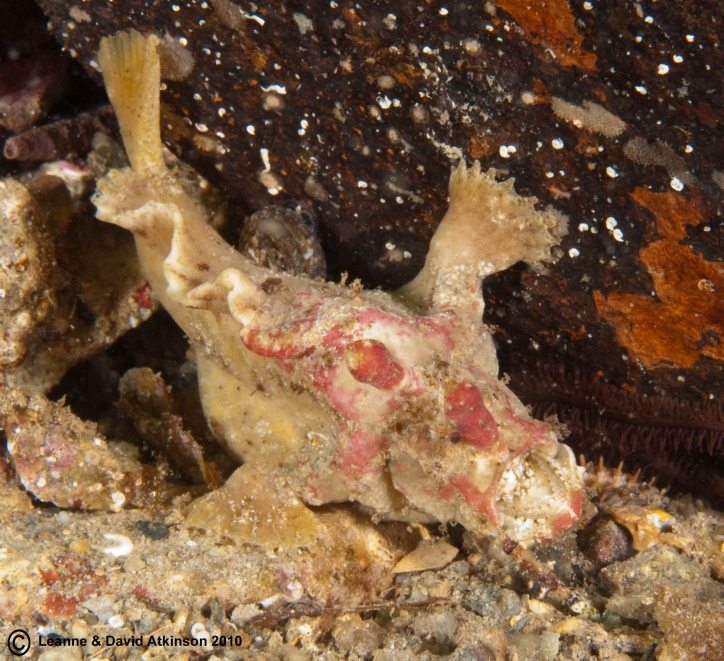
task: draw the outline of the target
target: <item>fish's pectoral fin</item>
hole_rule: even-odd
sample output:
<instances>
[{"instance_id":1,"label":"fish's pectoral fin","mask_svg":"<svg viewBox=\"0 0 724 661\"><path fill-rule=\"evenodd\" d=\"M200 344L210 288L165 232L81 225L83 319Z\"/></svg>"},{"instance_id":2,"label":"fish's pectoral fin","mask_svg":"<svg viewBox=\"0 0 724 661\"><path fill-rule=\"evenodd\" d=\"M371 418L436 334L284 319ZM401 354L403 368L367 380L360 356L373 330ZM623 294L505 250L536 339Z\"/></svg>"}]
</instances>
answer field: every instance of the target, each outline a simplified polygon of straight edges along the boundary
<instances>
[{"instance_id":1,"label":"fish's pectoral fin","mask_svg":"<svg viewBox=\"0 0 724 661\"><path fill-rule=\"evenodd\" d=\"M497 182L493 168L483 173L478 160L469 169L462 160L452 171L449 184L450 200L448 211L433 236L424 267L415 279L395 293L411 308L447 307L452 309L473 306L476 314L482 313L481 281L485 276L504 270L519 261L535 264L553 261L558 257L553 250L567 231L567 217L549 207L541 211L535 208L536 198L519 196L514 192L513 179Z\"/></svg>"},{"instance_id":2,"label":"fish's pectoral fin","mask_svg":"<svg viewBox=\"0 0 724 661\"><path fill-rule=\"evenodd\" d=\"M316 514L306 507L289 488L280 484L273 478L270 467L253 464L245 464L234 472L224 486L192 502L187 513L185 527L201 528L212 534L224 535L239 543L249 543L271 548L303 546L316 542L325 532L325 527Z\"/></svg>"}]
</instances>

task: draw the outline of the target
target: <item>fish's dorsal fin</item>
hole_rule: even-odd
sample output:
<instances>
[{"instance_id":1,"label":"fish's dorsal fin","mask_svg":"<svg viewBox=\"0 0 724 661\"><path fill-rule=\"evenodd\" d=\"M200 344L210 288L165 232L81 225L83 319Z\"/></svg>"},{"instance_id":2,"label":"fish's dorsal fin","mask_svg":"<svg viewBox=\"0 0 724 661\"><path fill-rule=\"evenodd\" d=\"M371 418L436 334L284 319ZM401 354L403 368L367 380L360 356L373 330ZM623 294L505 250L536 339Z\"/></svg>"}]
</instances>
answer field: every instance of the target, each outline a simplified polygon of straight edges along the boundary
<instances>
[{"instance_id":1,"label":"fish's dorsal fin","mask_svg":"<svg viewBox=\"0 0 724 661\"><path fill-rule=\"evenodd\" d=\"M141 175L165 171L160 132L160 62L157 49L159 40L155 35L144 36L135 30L131 30L101 39L98 57L107 92L117 116L126 151L134 171Z\"/></svg>"}]
</instances>

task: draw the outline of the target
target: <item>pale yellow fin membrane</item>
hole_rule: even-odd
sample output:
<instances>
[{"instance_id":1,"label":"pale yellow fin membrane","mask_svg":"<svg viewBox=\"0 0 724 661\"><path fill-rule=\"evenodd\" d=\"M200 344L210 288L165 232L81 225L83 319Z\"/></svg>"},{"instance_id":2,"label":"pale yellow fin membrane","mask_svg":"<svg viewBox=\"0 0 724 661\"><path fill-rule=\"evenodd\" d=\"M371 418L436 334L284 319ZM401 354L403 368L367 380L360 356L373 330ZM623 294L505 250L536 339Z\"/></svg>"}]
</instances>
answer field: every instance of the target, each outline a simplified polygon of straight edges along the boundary
<instances>
[{"instance_id":1,"label":"pale yellow fin membrane","mask_svg":"<svg viewBox=\"0 0 724 661\"><path fill-rule=\"evenodd\" d=\"M415 279L396 292L411 307L426 307L434 301L436 288L445 287L451 280L457 282L457 289L479 290L483 276L504 270L519 261L534 263L554 261L556 257L552 251L567 231L567 218L549 207L541 212L535 208L536 198L519 197L514 191L512 178L502 182L495 181L495 169L482 172L478 160L469 169L462 160L452 171L449 185L450 201L448 210L434 236L422 270Z\"/></svg>"},{"instance_id":2,"label":"pale yellow fin membrane","mask_svg":"<svg viewBox=\"0 0 724 661\"><path fill-rule=\"evenodd\" d=\"M460 241L446 241L453 232L471 244L465 248L463 260L472 266L484 261L490 263L495 272L502 270L519 261L532 263L556 260L551 250L567 232L567 217L549 207L542 211L537 210L534 205L537 201L536 197L521 197L515 193L513 177L500 183L496 181L494 168L482 173L478 160L468 169L462 160L452 171L449 184L450 198L449 209L434 238L435 259L441 264L457 264L460 259ZM438 234L443 230L443 237Z\"/></svg>"},{"instance_id":3,"label":"pale yellow fin membrane","mask_svg":"<svg viewBox=\"0 0 724 661\"><path fill-rule=\"evenodd\" d=\"M134 171L139 173L164 171L164 165L160 132L160 63L157 48L159 41L154 35L145 37L137 31L133 30L101 39L98 58L108 95L117 116L125 148Z\"/></svg>"}]
</instances>

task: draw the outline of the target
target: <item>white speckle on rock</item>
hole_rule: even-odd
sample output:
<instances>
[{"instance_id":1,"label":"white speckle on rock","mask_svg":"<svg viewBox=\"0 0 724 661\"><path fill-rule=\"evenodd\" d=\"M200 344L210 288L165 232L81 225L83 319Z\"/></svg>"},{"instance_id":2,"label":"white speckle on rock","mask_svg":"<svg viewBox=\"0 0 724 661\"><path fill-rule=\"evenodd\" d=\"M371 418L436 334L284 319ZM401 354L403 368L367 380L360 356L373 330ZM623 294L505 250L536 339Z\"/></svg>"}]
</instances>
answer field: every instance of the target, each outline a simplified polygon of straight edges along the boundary
<instances>
[{"instance_id":1,"label":"white speckle on rock","mask_svg":"<svg viewBox=\"0 0 724 661\"><path fill-rule=\"evenodd\" d=\"M558 138L554 139L553 139L551 143L554 149L560 150L564 147L564 143L562 139Z\"/></svg>"},{"instance_id":2,"label":"white speckle on rock","mask_svg":"<svg viewBox=\"0 0 724 661\"><path fill-rule=\"evenodd\" d=\"M669 71L669 66L666 64L664 64L663 63L658 65L657 72L660 75L666 75Z\"/></svg>"},{"instance_id":3,"label":"white speckle on rock","mask_svg":"<svg viewBox=\"0 0 724 661\"><path fill-rule=\"evenodd\" d=\"M276 175L269 170L265 170L259 174L259 181L266 187L269 194L275 196L282 190L282 182Z\"/></svg>"},{"instance_id":4,"label":"white speckle on rock","mask_svg":"<svg viewBox=\"0 0 724 661\"><path fill-rule=\"evenodd\" d=\"M388 74L382 74L377 79L377 84L380 89L386 89L384 90L392 89L396 85L396 81L394 77Z\"/></svg>"},{"instance_id":5,"label":"white speckle on rock","mask_svg":"<svg viewBox=\"0 0 724 661\"><path fill-rule=\"evenodd\" d=\"M472 55L476 55L482 51L482 47L480 43L477 39L473 38L467 38L463 40L462 45L463 49L468 53Z\"/></svg>"},{"instance_id":6,"label":"white speckle on rock","mask_svg":"<svg viewBox=\"0 0 724 661\"><path fill-rule=\"evenodd\" d=\"M271 169L269 158L269 150L266 148L260 148L260 156L262 161L264 165L264 172L269 172Z\"/></svg>"},{"instance_id":7,"label":"white speckle on rock","mask_svg":"<svg viewBox=\"0 0 724 661\"><path fill-rule=\"evenodd\" d=\"M260 85L260 89L264 92L273 92L282 95L286 95L287 92L285 87L277 84L273 84L266 87Z\"/></svg>"},{"instance_id":8,"label":"white speckle on rock","mask_svg":"<svg viewBox=\"0 0 724 661\"><path fill-rule=\"evenodd\" d=\"M684 187L684 183L678 178L677 177L673 177L670 182L670 185L672 189L678 192L682 191Z\"/></svg>"},{"instance_id":9,"label":"white speckle on rock","mask_svg":"<svg viewBox=\"0 0 724 661\"><path fill-rule=\"evenodd\" d=\"M377 104L378 104L380 108L385 109L383 110L389 109L392 104L392 101L386 96L381 96L376 98Z\"/></svg>"},{"instance_id":10,"label":"white speckle on rock","mask_svg":"<svg viewBox=\"0 0 724 661\"><path fill-rule=\"evenodd\" d=\"M293 14L293 18L296 23L301 34L304 35L310 31L314 31L313 21L302 13L296 12Z\"/></svg>"},{"instance_id":11,"label":"white speckle on rock","mask_svg":"<svg viewBox=\"0 0 724 661\"><path fill-rule=\"evenodd\" d=\"M574 258L580 255L580 251L577 248L573 247L569 249L568 253L571 258Z\"/></svg>"},{"instance_id":12,"label":"white speckle on rock","mask_svg":"<svg viewBox=\"0 0 724 661\"><path fill-rule=\"evenodd\" d=\"M92 20L91 16L84 10L79 7L74 5L69 9L69 14L73 20L79 23L86 22L91 22Z\"/></svg>"},{"instance_id":13,"label":"white speckle on rock","mask_svg":"<svg viewBox=\"0 0 724 661\"><path fill-rule=\"evenodd\" d=\"M264 26L266 21L262 18L256 15L243 13L244 18L249 20L253 20L257 22L259 25Z\"/></svg>"},{"instance_id":14,"label":"white speckle on rock","mask_svg":"<svg viewBox=\"0 0 724 661\"><path fill-rule=\"evenodd\" d=\"M606 170L607 175L612 178L615 178L619 176L617 171L612 167L608 166Z\"/></svg>"}]
</instances>

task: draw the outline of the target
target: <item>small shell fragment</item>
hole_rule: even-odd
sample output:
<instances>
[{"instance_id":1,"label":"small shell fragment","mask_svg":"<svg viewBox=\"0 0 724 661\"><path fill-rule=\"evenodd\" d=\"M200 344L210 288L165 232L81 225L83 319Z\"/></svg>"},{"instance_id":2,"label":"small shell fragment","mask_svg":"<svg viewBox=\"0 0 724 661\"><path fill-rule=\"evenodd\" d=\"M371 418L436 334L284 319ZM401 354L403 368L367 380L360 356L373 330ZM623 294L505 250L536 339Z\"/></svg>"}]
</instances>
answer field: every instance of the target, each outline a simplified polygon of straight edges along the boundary
<instances>
[{"instance_id":1,"label":"small shell fragment","mask_svg":"<svg viewBox=\"0 0 724 661\"><path fill-rule=\"evenodd\" d=\"M123 556L128 555L133 549L133 542L125 535L110 533L104 535L104 538L112 542L116 542L116 546L103 549L104 553L109 554L117 558Z\"/></svg>"},{"instance_id":2,"label":"small shell fragment","mask_svg":"<svg viewBox=\"0 0 724 661\"><path fill-rule=\"evenodd\" d=\"M422 545L401 559L395 566L392 571L393 574L424 571L438 569L445 567L458 555L458 549L446 542L439 541L432 544L426 544Z\"/></svg>"},{"instance_id":3,"label":"small shell fragment","mask_svg":"<svg viewBox=\"0 0 724 661\"><path fill-rule=\"evenodd\" d=\"M673 516L661 510L646 510L640 507L630 506L616 510L612 514L617 523L625 527L632 536L632 546L637 551L643 551L664 540L660 534L676 522Z\"/></svg>"}]
</instances>

